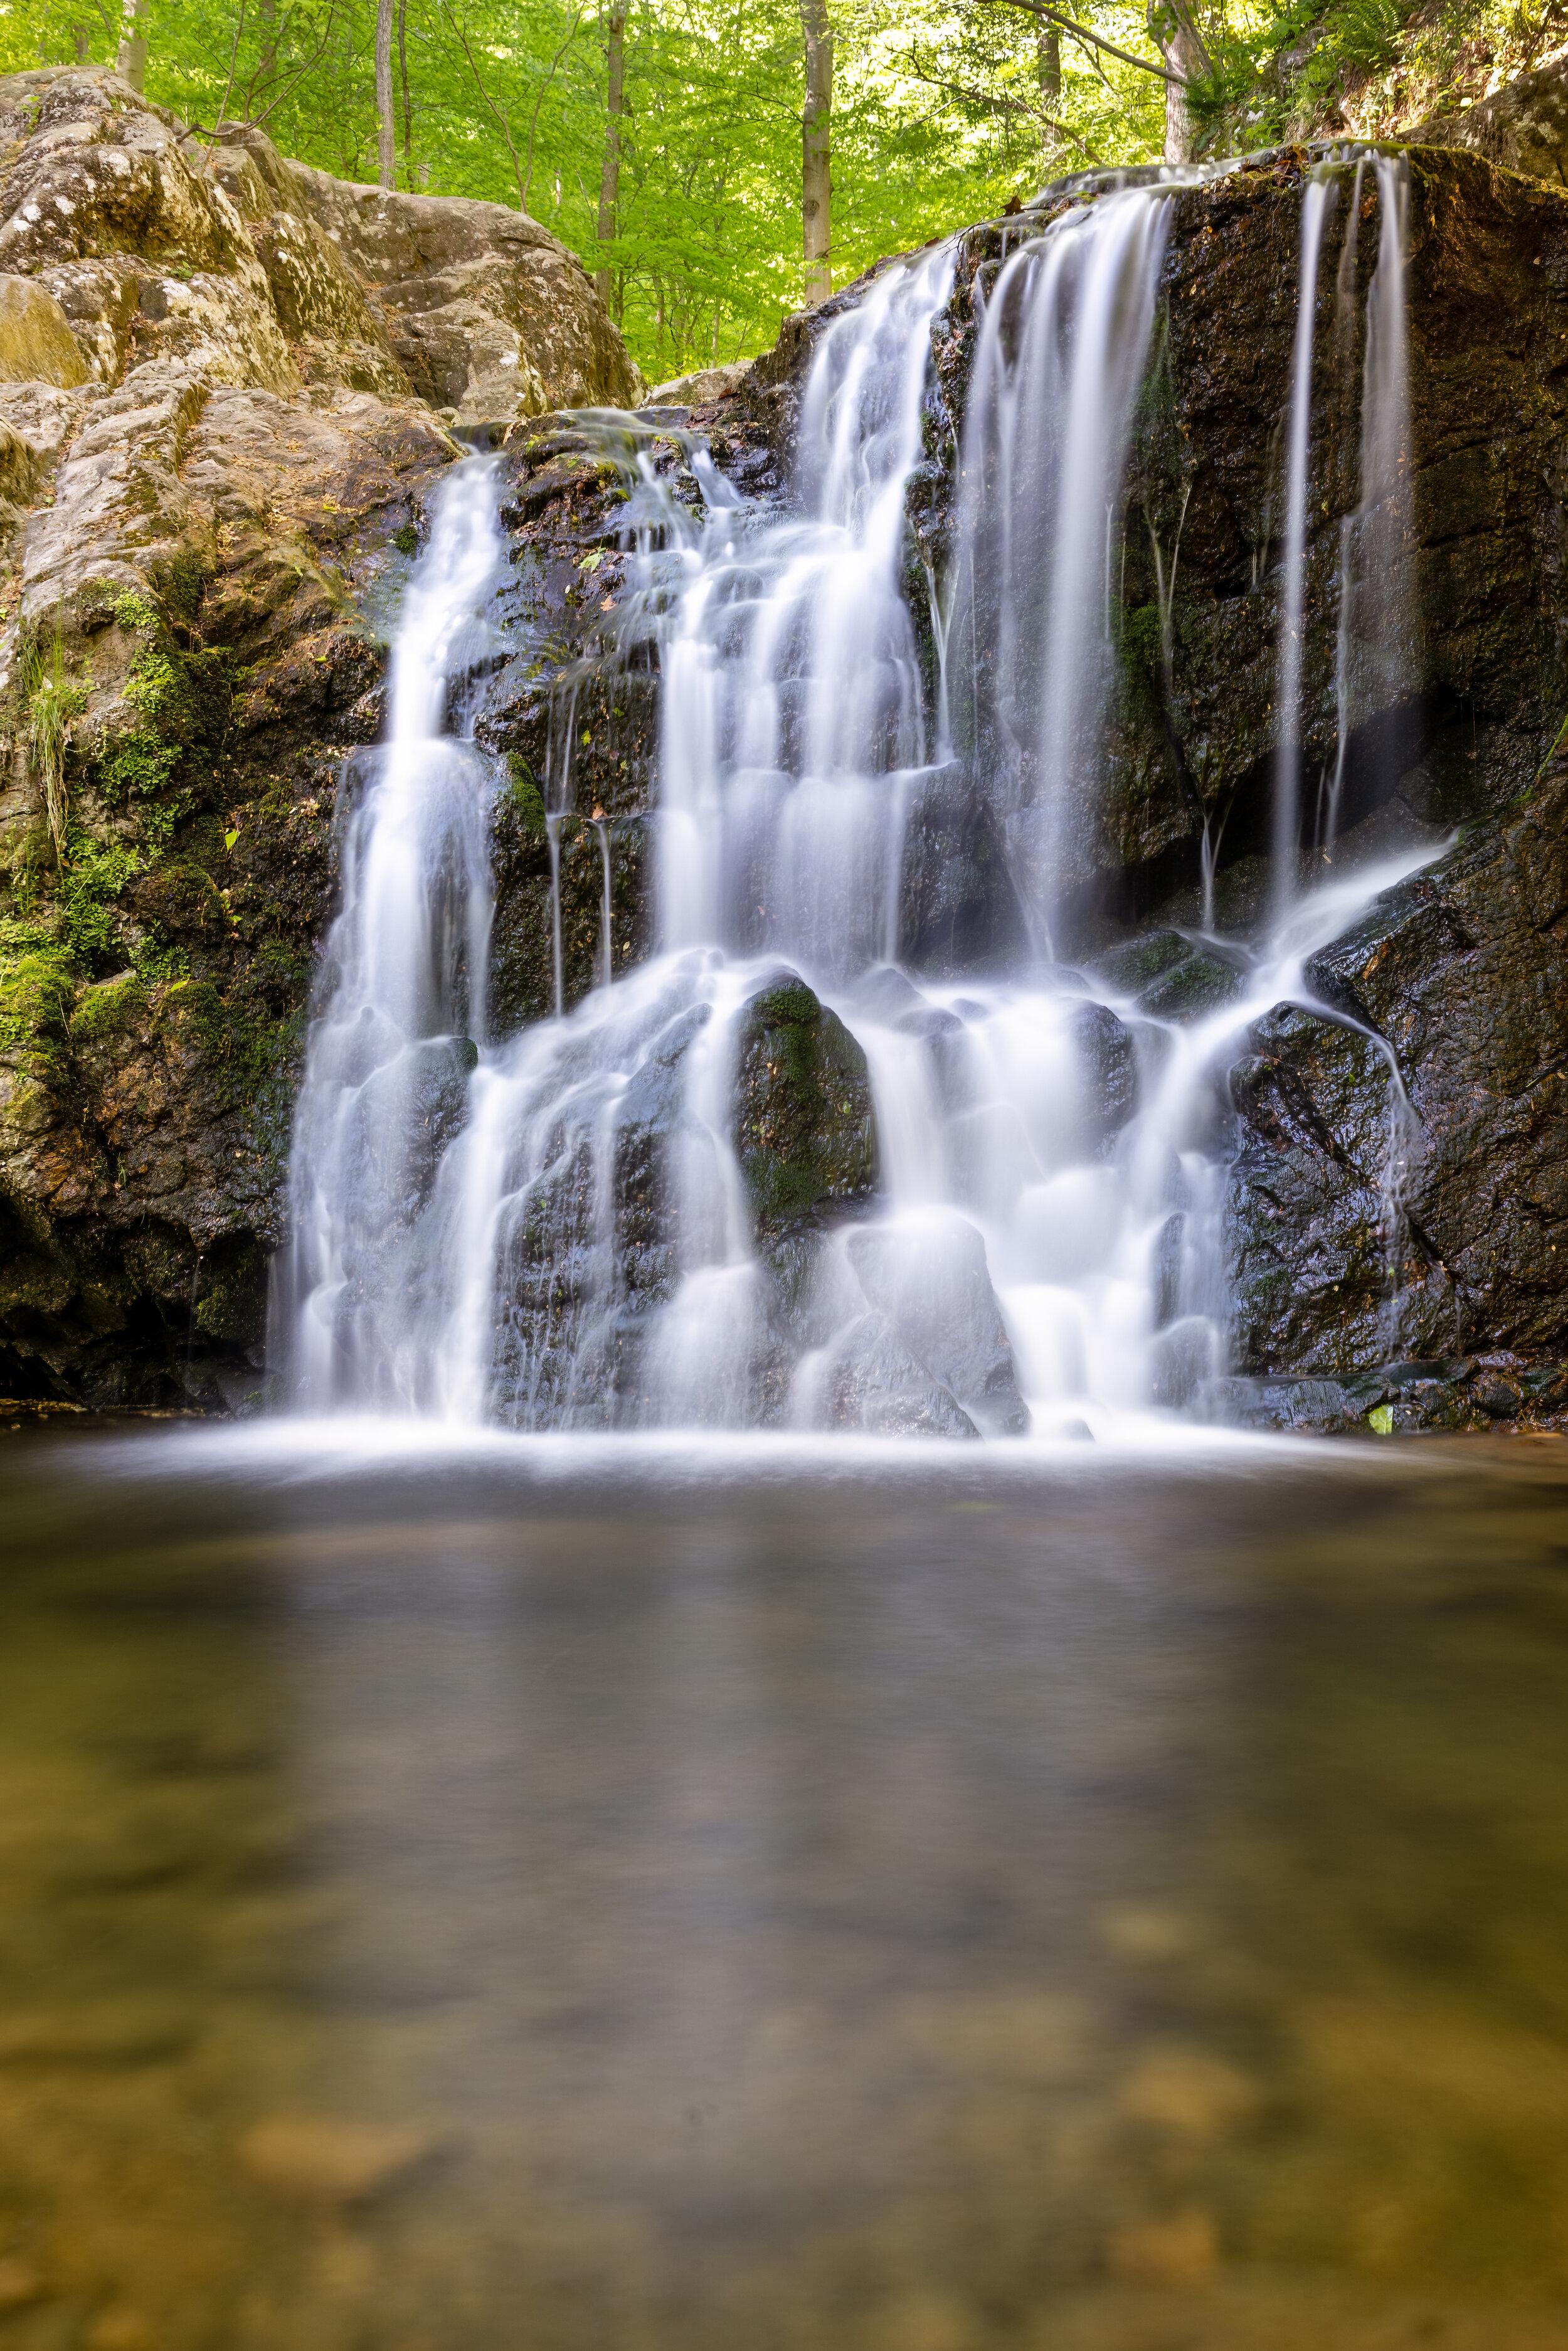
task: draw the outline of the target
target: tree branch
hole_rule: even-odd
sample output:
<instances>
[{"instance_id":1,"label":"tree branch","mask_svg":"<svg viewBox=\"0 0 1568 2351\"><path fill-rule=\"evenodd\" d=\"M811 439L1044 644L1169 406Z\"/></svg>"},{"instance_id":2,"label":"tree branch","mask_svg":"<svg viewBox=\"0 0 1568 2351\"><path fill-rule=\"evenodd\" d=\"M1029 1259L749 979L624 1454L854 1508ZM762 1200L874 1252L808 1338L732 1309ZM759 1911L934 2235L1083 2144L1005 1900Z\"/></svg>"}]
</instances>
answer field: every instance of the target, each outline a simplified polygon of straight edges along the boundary
<instances>
[{"instance_id":1,"label":"tree branch","mask_svg":"<svg viewBox=\"0 0 1568 2351\"><path fill-rule=\"evenodd\" d=\"M925 72L906 58L901 62L908 77L965 101L993 110L1020 115L1045 126L1077 148L1092 163L1099 164L1100 159L1079 134L1052 116L1021 99L1009 96L985 92L967 85L951 82Z\"/></svg>"},{"instance_id":2,"label":"tree branch","mask_svg":"<svg viewBox=\"0 0 1568 2351\"><path fill-rule=\"evenodd\" d=\"M442 0L442 9L462 46L476 87L483 100L500 128L508 151L519 199L519 214L528 218L527 197L522 172L507 118L496 105L486 88L465 33L445 0Z\"/></svg>"},{"instance_id":3,"label":"tree branch","mask_svg":"<svg viewBox=\"0 0 1568 2351\"><path fill-rule=\"evenodd\" d=\"M1044 0L975 0L977 5L1005 5L1018 8L1053 24L1071 37L1103 51L1154 77L1183 88L1186 87L1185 78L1161 66L1137 57L1081 25Z\"/></svg>"}]
</instances>

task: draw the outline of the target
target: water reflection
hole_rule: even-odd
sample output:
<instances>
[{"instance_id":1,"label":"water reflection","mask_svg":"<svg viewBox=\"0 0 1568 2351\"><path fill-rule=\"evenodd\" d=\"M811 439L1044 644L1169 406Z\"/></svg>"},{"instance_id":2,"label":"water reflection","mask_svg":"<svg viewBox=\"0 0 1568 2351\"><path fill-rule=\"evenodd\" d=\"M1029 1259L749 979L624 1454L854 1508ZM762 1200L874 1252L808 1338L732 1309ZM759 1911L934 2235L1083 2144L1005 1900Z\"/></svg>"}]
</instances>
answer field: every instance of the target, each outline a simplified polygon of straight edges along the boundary
<instances>
[{"instance_id":1,"label":"water reflection","mask_svg":"<svg viewBox=\"0 0 1568 2351\"><path fill-rule=\"evenodd\" d=\"M1357 2351L1420 2341L1518 2351L1568 2344L1567 1467L1552 1444L1341 1452L1233 1447L1201 1464L936 1461L903 1452L830 1471L785 1454L710 1455L682 1476L632 1455L506 1446L355 1466L216 1441L16 1437L3 1458L12 1540L0 1600L0 2345L94 2351L777 2346L777 2351Z\"/></svg>"}]
</instances>

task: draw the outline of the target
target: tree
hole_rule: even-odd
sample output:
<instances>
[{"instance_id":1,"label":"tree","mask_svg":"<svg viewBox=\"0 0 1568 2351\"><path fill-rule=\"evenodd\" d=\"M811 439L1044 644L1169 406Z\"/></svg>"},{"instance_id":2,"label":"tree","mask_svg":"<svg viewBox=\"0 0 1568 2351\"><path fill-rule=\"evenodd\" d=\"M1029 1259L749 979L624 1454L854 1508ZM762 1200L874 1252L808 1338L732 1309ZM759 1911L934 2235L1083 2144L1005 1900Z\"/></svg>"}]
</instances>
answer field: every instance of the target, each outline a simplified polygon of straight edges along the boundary
<instances>
[{"instance_id":1,"label":"tree","mask_svg":"<svg viewBox=\"0 0 1568 2351\"><path fill-rule=\"evenodd\" d=\"M612 0L606 18L606 120L596 230L601 246L612 243L617 235L620 185L622 120L623 112L624 47L628 10L627 0ZM595 272L595 284L607 308L619 319L621 305L615 270L605 265Z\"/></svg>"},{"instance_id":2,"label":"tree","mask_svg":"<svg viewBox=\"0 0 1568 2351\"><path fill-rule=\"evenodd\" d=\"M831 292L831 131L832 92L833 39L825 0L800 0L800 23L805 43L806 94L802 120L802 212L806 304L811 308L828 299Z\"/></svg>"},{"instance_id":3,"label":"tree","mask_svg":"<svg viewBox=\"0 0 1568 2351\"><path fill-rule=\"evenodd\" d=\"M374 62L378 141L379 184L384 191L396 188L395 118L392 62L394 0L377 0Z\"/></svg>"},{"instance_id":4,"label":"tree","mask_svg":"<svg viewBox=\"0 0 1568 2351\"><path fill-rule=\"evenodd\" d=\"M131 0L125 16L117 58L118 70L133 89L141 93L144 90L148 49L147 26L149 0Z\"/></svg>"}]
</instances>

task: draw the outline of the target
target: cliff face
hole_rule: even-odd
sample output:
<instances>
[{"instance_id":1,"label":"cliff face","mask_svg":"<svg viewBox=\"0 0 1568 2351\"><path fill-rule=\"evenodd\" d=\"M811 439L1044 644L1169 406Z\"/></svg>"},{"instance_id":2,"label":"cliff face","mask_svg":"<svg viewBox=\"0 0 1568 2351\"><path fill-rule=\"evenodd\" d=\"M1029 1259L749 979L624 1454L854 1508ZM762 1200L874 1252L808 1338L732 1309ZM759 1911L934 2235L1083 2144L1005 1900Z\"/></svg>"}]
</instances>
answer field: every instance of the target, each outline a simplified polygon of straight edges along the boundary
<instances>
[{"instance_id":1,"label":"cliff face","mask_svg":"<svg viewBox=\"0 0 1568 2351\"><path fill-rule=\"evenodd\" d=\"M335 778L345 748L374 738L382 724L384 622L416 549L428 488L458 451L446 427L476 414L499 423L566 401L626 402L639 388L617 333L578 262L540 228L499 206L382 194L288 164L255 131L210 152L106 72L62 70L0 81L0 1391L115 1405L236 1404L259 1387L268 1252L282 1235L291 1099L314 956L330 901Z\"/></svg>"},{"instance_id":2,"label":"cliff face","mask_svg":"<svg viewBox=\"0 0 1568 2351\"><path fill-rule=\"evenodd\" d=\"M1568 705L1562 417L1568 381L1568 199L1465 152L1411 157L1408 269L1415 531L1398 680L1354 674L1336 863L1422 844L1437 859L1313 963L1310 989L1340 1020L1284 1005L1245 1038L1230 1077L1232 1169L1226 1216L1234 1372L1223 1408L1267 1423L1350 1425L1386 1403L1398 1425L1475 1425L1568 1407L1568 1119L1559 1096L1568 1057L1568 810L1557 740ZM1176 195L1163 274L1155 367L1137 428L1120 579L1120 666L1101 758L1107 784L1063 878L1019 871L1028 845L1005 852L992 812L996 777L1017 754L990 730L985 681L949 680L968 777L913 818L904 866L904 950L916 967L950 973L1019 941L1018 882L1051 905L1054 935L1160 1019L1196 1019L1235 990L1234 972L1196 946L1203 839L1218 841L1218 921L1245 943L1268 906L1281 591L1278 474L1296 319L1301 177L1310 159L1293 152ZM564 423L510 456L519 561L542 612L529 686L491 704L488 739L546 772L549 711L594 711L576 803L612 810L622 842L641 838L653 678L615 652L613 558L586 599L576 565L616 532L614 480ZM1376 238L1347 243L1356 190L1354 164L1340 165L1321 266L1305 572L1301 761L1310 792L1333 764L1339 718L1335 612L1343 530L1356 528L1361 327ZM911 487L910 610L925 610L925 565L941 577L954 545L957 460L980 308L1019 234L1092 188L961 239L953 298L937 325L925 464ZM669 419L704 430L719 465L753 494L787 494L799 397L817 335L858 289L797 322L744 381ZM543 848L532 880L509 863L499 929L533 937L529 1009L548 1008ZM598 852L583 824L579 883L569 881L569 997L592 984ZM643 908L631 856L618 867L617 937L634 954ZM1162 613L1160 572L1179 554L1176 592Z\"/></svg>"},{"instance_id":3,"label":"cliff face","mask_svg":"<svg viewBox=\"0 0 1568 2351\"><path fill-rule=\"evenodd\" d=\"M10 545L0 1081L0 1389L110 1403L239 1403L260 1387L267 1255L283 1232L288 1117L313 956L331 907L333 786L343 750L380 732L383 624L419 538L455 408L502 423L545 401L626 402L635 392L590 287L517 216L338 187L238 141L207 164L105 77L49 76L15 83L0 254L27 294L0 314L55 359L30 381L0 382L0 521ZM1568 349L1568 198L1462 152L1412 156L1408 262L1416 508L1412 632L1397 692L1360 679L1344 779L1344 859L1400 841L1455 845L1318 959L1312 990L1354 1026L1283 1005L1242 1040L1232 1076L1228 1246L1236 1318L1230 1410L1249 1418L1348 1425L1385 1403L1399 1426L1555 1412L1568 1335L1566 799L1553 749L1568 703L1562 421ZM1225 996L1227 969L1194 945L1203 838L1219 841L1218 920L1245 941L1266 905L1281 594L1276 482L1295 319L1302 156L1289 153L1174 197L1153 371L1136 434L1103 793L1051 909L1058 934L1160 1018L1187 1018ZM622 641L623 465L569 413L517 426L501 458L512 559L500 616L510 655L488 683L478 732L514 778L496 804L492 1018L506 1029L551 1009L553 979L544 803L570 737L572 787L560 844L563 977L570 1003L598 977L606 857L618 967L648 951L658 646ZM904 878L904 949L918 967L954 972L1019 940L1019 869L989 797L998 760L982 681L966 712L967 774L912 815ZM1335 742L1334 579L1357 494L1354 400L1364 353L1336 328L1335 285L1364 297L1375 239L1347 251L1354 165L1342 167L1322 261L1306 574L1303 759L1314 778ZM956 459L980 306L1019 231L1092 192L1070 189L961 240L910 505L910 609L952 546ZM789 499L797 402L816 336L837 305L791 324L768 360L643 419L699 431L720 470L751 496ZM1396 1224L1386 1214L1393 1071L1409 1102ZM703 487L669 433L643 451L695 510Z\"/></svg>"}]
</instances>

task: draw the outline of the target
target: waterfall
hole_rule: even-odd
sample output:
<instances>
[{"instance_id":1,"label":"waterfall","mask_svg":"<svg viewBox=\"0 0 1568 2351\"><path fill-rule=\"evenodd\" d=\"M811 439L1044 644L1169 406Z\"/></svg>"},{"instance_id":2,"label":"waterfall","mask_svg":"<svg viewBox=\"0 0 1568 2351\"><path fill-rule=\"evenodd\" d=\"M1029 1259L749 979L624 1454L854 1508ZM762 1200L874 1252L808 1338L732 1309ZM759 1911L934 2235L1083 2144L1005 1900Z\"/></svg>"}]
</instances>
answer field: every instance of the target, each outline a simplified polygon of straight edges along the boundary
<instances>
[{"instance_id":1,"label":"waterfall","mask_svg":"<svg viewBox=\"0 0 1568 2351\"><path fill-rule=\"evenodd\" d=\"M1323 230L1337 193L1335 183L1320 173L1306 183L1302 205L1298 287L1298 312L1292 351L1291 394L1288 416L1285 528L1280 642L1280 664L1272 841L1275 912L1284 913L1295 893L1300 834L1301 708L1306 562L1306 517L1312 421L1318 269Z\"/></svg>"},{"instance_id":2,"label":"waterfall","mask_svg":"<svg viewBox=\"0 0 1568 2351\"><path fill-rule=\"evenodd\" d=\"M484 987L491 904L484 764L470 739L462 684L488 645L486 614L503 559L493 465L472 460L455 468L437 496L431 540L409 584L392 664L386 747L353 755L340 787L340 910L329 936L297 1118L290 1178L296 1235L287 1285L295 1374L308 1405L408 1404L417 1392L403 1303L405 1285L419 1278L420 1217L445 1143L461 1119L465 1083L484 1027Z\"/></svg>"},{"instance_id":3,"label":"waterfall","mask_svg":"<svg viewBox=\"0 0 1568 2351\"><path fill-rule=\"evenodd\" d=\"M1287 437L1274 923L1261 939L1207 941L1210 1009L1183 1021L1151 1008L1145 972L1114 952L1082 970L1061 960L1061 905L1092 876L1117 644L1124 474L1154 340L1173 191L1166 182L1071 207L958 295L951 246L883 267L857 305L821 323L800 406L800 499L788 514L739 495L692 434L684 451L706 501L694 518L635 419L579 419L622 475L629 583L617 611L626 644L657 643L661 682L653 885L660 951L613 976L609 821L595 810L604 884L599 984L562 1013L558 802L548 794L557 1016L507 1038L486 1034L486 826L496 780L472 738L472 699L501 551L490 461L455 469L408 591L393 657L389 743L345 769L341 911L328 944L297 1127L292 1330L302 1398L529 1428L790 1426L980 1435L1091 1429L1110 1416L1194 1403L1226 1363L1220 1217L1230 1123L1225 1078L1253 1023L1279 1001L1310 1002L1305 967L1418 852L1300 895L1295 883L1316 283L1334 182L1306 183ZM1377 158L1381 245L1367 309L1354 566L1342 563L1342 716L1401 647L1361 590L1407 511L1401 176ZM905 509L915 469L955 443L931 363L933 326L967 303L975 330L951 541L943 574L913 559ZM1015 947L988 963L933 936L929 902L948 887L956 827L990 824L1017 906ZM801 1123L805 1071L826 1127L779 1176L779 1133ZM1175 653L1176 545L1158 572L1161 653L1168 694ZM909 595L932 611L937 659L927 677Z\"/></svg>"},{"instance_id":4,"label":"waterfall","mask_svg":"<svg viewBox=\"0 0 1568 2351\"><path fill-rule=\"evenodd\" d=\"M982 315L962 450L953 638L963 664L965 749L991 764L1035 936L1049 950L1051 900L1083 870L1083 841L1092 824L1103 716L1111 667L1109 555L1135 402L1144 379L1169 214L1169 195L1142 189L1121 192L1066 215L1004 264Z\"/></svg>"}]
</instances>

